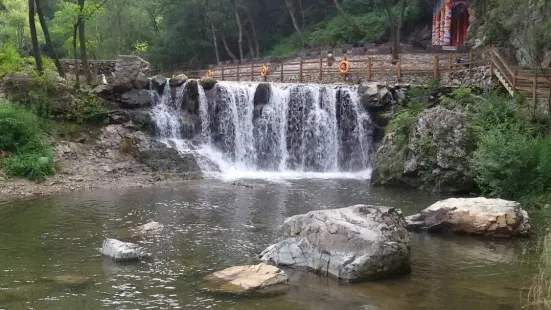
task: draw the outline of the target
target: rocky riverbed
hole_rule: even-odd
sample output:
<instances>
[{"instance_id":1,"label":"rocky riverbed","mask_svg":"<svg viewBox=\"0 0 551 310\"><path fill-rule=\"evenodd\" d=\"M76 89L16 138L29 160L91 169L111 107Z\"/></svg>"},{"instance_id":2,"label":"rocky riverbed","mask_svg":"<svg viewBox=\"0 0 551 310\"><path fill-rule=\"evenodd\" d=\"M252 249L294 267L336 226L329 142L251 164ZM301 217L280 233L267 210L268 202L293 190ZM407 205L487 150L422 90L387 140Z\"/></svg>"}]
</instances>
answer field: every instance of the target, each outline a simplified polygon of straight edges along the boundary
<instances>
[{"instance_id":1,"label":"rocky riverbed","mask_svg":"<svg viewBox=\"0 0 551 310\"><path fill-rule=\"evenodd\" d=\"M149 186L201 178L201 174L194 158L183 156L174 149L168 147L142 132L133 130L124 125L109 125L101 128L90 129L66 140L59 140L54 142L56 174L40 182L31 181L22 179L9 179L0 173L0 201L44 195L60 194L71 192L104 189L117 189Z\"/></svg>"}]
</instances>

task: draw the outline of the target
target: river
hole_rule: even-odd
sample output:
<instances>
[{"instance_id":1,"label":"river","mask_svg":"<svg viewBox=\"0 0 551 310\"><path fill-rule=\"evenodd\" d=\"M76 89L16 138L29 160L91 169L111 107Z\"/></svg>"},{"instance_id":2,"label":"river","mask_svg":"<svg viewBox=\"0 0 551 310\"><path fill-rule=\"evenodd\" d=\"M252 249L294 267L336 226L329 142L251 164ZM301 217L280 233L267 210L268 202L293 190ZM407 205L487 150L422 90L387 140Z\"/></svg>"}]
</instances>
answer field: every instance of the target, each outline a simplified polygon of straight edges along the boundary
<instances>
[{"instance_id":1,"label":"river","mask_svg":"<svg viewBox=\"0 0 551 310\"><path fill-rule=\"evenodd\" d=\"M0 309L278 309L376 309L387 310L410 309L520 309L532 276L536 270L532 263L535 241L526 240L484 240L470 237L432 236L421 234L411 234L412 274L389 280L359 284L346 284L305 272L289 270L291 287L285 295L259 298L218 295L203 290L202 278L213 271L236 265L253 263L257 254L278 238L278 227L286 217L328 207L343 207L360 203L400 207L406 215L413 214L443 197L412 191L370 188L367 181L341 180L239 181L253 188L215 180L203 180L159 188L88 192L0 204ZM152 259L133 264L116 264L98 254L105 237L121 238L126 229L154 220L166 226L163 235L148 238L144 245L153 255ZM84 285L76 287L61 285L50 279L64 275L84 276L90 278Z\"/></svg>"}]
</instances>

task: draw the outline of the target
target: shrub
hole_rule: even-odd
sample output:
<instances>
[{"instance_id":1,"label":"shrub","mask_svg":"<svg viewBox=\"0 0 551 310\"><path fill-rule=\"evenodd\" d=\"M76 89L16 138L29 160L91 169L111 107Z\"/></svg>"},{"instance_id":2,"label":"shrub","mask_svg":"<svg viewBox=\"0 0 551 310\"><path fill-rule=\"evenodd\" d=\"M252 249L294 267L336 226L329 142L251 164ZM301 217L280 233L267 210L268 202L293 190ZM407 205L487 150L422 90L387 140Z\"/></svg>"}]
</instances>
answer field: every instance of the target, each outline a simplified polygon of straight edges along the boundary
<instances>
[{"instance_id":1,"label":"shrub","mask_svg":"<svg viewBox=\"0 0 551 310\"><path fill-rule=\"evenodd\" d=\"M40 124L40 119L32 113L4 101L0 101L0 152L8 154L6 158L0 159L0 168L9 176L17 176L35 180L40 180L54 173L53 158L53 150L47 143Z\"/></svg>"}]
</instances>

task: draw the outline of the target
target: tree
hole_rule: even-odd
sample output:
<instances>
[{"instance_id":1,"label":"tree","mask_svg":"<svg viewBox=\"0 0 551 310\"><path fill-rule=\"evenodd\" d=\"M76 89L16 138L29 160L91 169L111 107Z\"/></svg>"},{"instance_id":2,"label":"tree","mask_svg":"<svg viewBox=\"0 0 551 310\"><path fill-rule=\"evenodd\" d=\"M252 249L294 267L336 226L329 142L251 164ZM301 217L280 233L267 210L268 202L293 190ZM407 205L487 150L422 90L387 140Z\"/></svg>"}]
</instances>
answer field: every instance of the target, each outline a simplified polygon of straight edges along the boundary
<instances>
[{"instance_id":1,"label":"tree","mask_svg":"<svg viewBox=\"0 0 551 310\"><path fill-rule=\"evenodd\" d=\"M359 42L363 37L363 32L358 24L344 11L339 2L339 0L333 0L334 3L336 7L346 21L353 27L356 38Z\"/></svg>"},{"instance_id":2,"label":"tree","mask_svg":"<svg viewBox=\"0 0 551 310\"><path fill-rule=\"evenodd\" d=\"M306 47L306 43L304 37L296 19L293 8L292 0L285 0L285 2L291 18L292 19L292 23L299 38L303 47Z\"/></svg>"},{"instance_id":3,"label":"tree","mask_svg":"<svg viewBox=\"0 0 551 310\"><path fill-rule=\"evenodd\" d=\"M400 40L400 34L403 22L406 6L406 0L398 0L398 6L399 10L398 13L398 17L396 17L392 9L393 1L391 0L379 0L381 4L385 10L387 14L389 19L391 39L392 52L392 56L393 60L397 60L400 53L401 44Z\"/></svg>"},{"instance_id":4,"label":"tree","mask_svg":"<svg viewBox=\"0 0 551 310\"><path fill-rule=\"evenodd\" d=\"M28 0L29 20L30 31L32 44L33 55L35 59L37 70L39 74L43 74L43 65L39 46L38 45L38 40L36 27L35 22L35 5L34 0Z\"/></svg>"},{"instance_id":5,"label":"tree","mask_svg":"<svg viewBox=\"0 0 551 310\"><path fill-rule=\"evenodd\" d=\"M39 18L39 19L43 32L48 48L52 54L55 65L60 76L61 77L65 78L65 73L63 68L60 62L51 40L47 26L45 18L40 0L35 0L36 8Z\"/></svg>"}]
</instances>

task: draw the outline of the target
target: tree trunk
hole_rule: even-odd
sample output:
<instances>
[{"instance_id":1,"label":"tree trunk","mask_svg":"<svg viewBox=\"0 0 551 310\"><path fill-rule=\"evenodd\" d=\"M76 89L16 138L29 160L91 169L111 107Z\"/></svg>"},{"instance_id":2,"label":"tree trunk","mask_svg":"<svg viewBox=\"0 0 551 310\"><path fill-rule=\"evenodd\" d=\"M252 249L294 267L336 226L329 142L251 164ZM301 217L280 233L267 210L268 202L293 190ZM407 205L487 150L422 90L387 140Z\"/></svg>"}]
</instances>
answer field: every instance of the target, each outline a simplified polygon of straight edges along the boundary
<instances>
[{"instance_id":1,"label":"tree trunk","mask_svg":"<svg viewBox=\"0 0 551 310\"><path fill-rule=\"evenodd\" d=\"M243 29L245 36L245 37L247 40L248 45L249 49L249 51L251 58L254 58L255 56L255 52L252 45L252 41L250 36L246 28Z\"/></svg>"},{"instance_id":2,"label":"tree trunk","mask_svg":"<svg viewBox=\"0 0 551 310\"><path fill-rule=\"evenodd\" d=\"M305 15L303 7L303 1L301 0L299 0L299 6L301 15L302 23L302 28L301 28L304 32L306 22L305 19Z\"/></svg>"},{"instance_id":3,"label":"tree trunk","mask_svg":"<svg viewBox=\"0 0 551 310\"><path fill-rule=\"evenodd\" d=\"M210 25L211 23L211 29L213 40L215 51L216 58L217 64L220 64L220 57L217 40L216 33L216 31L214 25L211 20Z\"/></svg>"},{"instance_id":4,"label":"tree trunk","mask_svg":"<svg viewBox=\"0 0 551 310\"><path fill-rule=\"evenodd\" d=\"M392 54L392 59L397 61L398 57L398 49L399 49L397 29L398 26L396 20L389 3L385 0L383 2L383 3L389 19L391 36Z\"/></svg>"},{"instance_id":5,"label":"tree trunk","mask_svg":"<svg viewBox=\"0 0 551 310\"><path fill-rule=\"evenodd\" d=\"M287 8L288 8L292 21L294 27L298 35L300 40L303 47L306 47L306 43L295 16L293 10L293 8L291 0L285 0Z\"/></svg>"},{"instance_id":6,"label":"tree trunk","mask_svg":"<svg viewBox=\"0 0 551 310\"><path fill-rule=\"evenodd\" d=\"M339 2L339 0L333 0L334 3L336 7L346 21L353 27L356 38L359 41L363 39L363 32L357 23L344 11Z\"/></svg>"},{"instance_id":7,"label":"tree trunk","mask_svg":"<svg viewBox=\"0 0 551 310\"><path fill-rule=\"evenodd\" d=\"M235 14L236 20L238 27L238 44L239 50L240 62L243 62L243 32L242 25L240 19L239 13L237 8L234 8L234 12Z\"/></svg>"},{"instance_id":8,"label":"tree trunk","mask_svg":"<svg viewBox=\"0 0 551 310\"><path fill-rule=\"evenodd\" d=\"M39 48L36 28L35 21L35 7L34 0L28 0L29 12L29 22L31 38L32 43L33 55L35 59L37 70L41 76L43 73L43 65Z\"/></svg>"},{"instance_id":9,"label":"tree trunk","mask_svg":"<svg viewBox=\"0 0 551 310\"><path fill-rule=\"evenodd\" d=\"M259 58L260 58L260 53L259 42L257 37L256 28L249 9L245 7L249 21L249 22L251 26L252 34L255 45L256 57Z\"/></svg>"},{"instance_id":10,"label":"tree trunk","mask_svg":"<svg viewBox=\"0 0 551 310\"><path fill-rule=\"evenodd\" d=\"M81 58L83 69L88 85L92 85L92 77L89 66L87 56L86 46L85 27L85 22L83 14L84 14L84 4L85 0L78 0L80 8L78 18L79 38Z\"/></svg>"},{"instance_id":11,"label":"tree trunk","mask_svg":"<svg viewBox=\"0 0 551 310\"><path fill-rule=\"evenodd\" d=\"M400 7L400 20L398 21L396 37L397 45L397 53L400 54L401 54L401 35L404 18L406 5L406 0L401 0Z\"/></svg>"},{"instance_id":12,"label":"tree trunk","mask_svg":"<svg viewBox=\"0 0 551 310\"><path fill-rule=\"evenodd\" d=\"M237 61L237 59L235 55L230 50L228 45L224 34L222 32L221 34L221 38L225 49L228 55L235 61Z\"/></svg>"},{"instance_id":13,"label":"tree trunk","mask_svg":"<svg viewBox=\"0 0 551 310\"><path fill-rule=\"evenodd\" d=\"M74 61L75 87L78 89L80 86L80 72L78 60L77 55L77 38L78 22L74 25L73 34L73 57Z\"/></svg>"},{"instance_id":14,"label":"tree trunk","mask_svg":"<svg viewBox=\"0 0 551 310\"><path fill-rule=\"evenodd\" d=\"M43 32L47 45L52 54L53 59L58 72L60 77L65 78L65 73L63 68L60 62L56 52L53 46L49 33L45 19L40 0L35 0L36 8L39 18L39 19Z\"/></svg>"}]
</instances>

